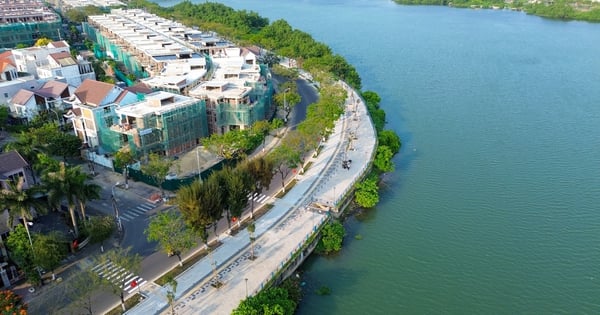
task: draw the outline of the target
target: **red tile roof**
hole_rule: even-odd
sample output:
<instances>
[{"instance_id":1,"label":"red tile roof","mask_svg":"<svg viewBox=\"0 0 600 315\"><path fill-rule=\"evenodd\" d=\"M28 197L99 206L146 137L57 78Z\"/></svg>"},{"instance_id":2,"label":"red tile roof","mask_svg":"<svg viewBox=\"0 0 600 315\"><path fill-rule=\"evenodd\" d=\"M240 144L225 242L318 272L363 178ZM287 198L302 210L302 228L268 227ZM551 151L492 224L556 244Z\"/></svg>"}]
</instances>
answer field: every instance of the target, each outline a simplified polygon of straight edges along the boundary
<instances>
[{"instance_id":1,"label":"red tile roof","mask_svg":"<svg viewBox=\"0 0 600 315\"><path fill-rule=\"evenodd\" d=\"M63 92L67 89L68 89L68 84L63 82L53 80L47 82L39 89L35 91L35 93L44 97L51 97L56 98L60 97Z\"/></svg>"},{"instance_id":2,"label":"red tile roof","mask_svg":"<svg viewBox=\"0 0 600 315\"><path fill-rule=\"evenodd\" d=\"M11 102L11 103L20 105L24 105L28 102L30 98L34 96L34 93L31 91L23 89L21 89L12 97Z\"/></svg>"},{"instance_id":3,"label":"red tile roof","mask_svg":"<svg viewBox=\"0 0 600 315\"><path fill-rule=\"evenodd\" d=\"M49 56L55 60L56 62L62 66L65 66L76 65L77 63L73 57L67 52L60 52L58 53L50 54Z\"/></svg>"},{"instance_id":4,"label":"red tile roof","mask_svg":"<svg viewBox=\"0 0 600 315\"><path fill-rule=\"evenodd\" d=\"M114 87L114 85L107 83L90 79L86 79L75 91L74 93L79 100L84 104L92 106L98 106L108 95Z\"/></svg>"}]
</instances>

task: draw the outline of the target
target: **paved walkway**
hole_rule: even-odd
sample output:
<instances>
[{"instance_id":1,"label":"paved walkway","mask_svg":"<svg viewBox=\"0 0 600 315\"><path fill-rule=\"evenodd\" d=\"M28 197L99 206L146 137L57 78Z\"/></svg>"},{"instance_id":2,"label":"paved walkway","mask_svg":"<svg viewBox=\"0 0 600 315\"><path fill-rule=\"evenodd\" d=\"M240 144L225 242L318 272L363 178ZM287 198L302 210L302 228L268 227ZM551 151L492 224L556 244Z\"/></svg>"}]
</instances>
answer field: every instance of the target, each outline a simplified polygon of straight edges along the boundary
<instances>
[{"instance_id":1,"label":"paved walkway","mask_svg":"<svg viewBox=\"0 0 600 315\"><path fill-rule=\"evenodd\" d=\"M257 220L256 224L255 261L250 261L250 246L249 235L245 229L233 236L226 235L220 237L221 245L213 252L212 256L206 256L176 278L178 283L175 298L175 309L177 314L230 314L247 295L253 295L260 291L263 287L303 244L316 228L326 219L328 212L323 210L329 207L337 211L338 202L360 177L367 167L376 145L375 131L363 103L356 93L346 86L348 93L345 113L336 124L335 131L324 144L319 156L306 161L313 163L303 175L297 175L298 183L284 197L275 201L271 210ZM142 293L148 298L126 313L144 315L164 313L170 313L166 297L167 289L150 282L141 288ZM216 261L219 281L225 284L219 290L211 286L213 267ZM350 170L342 168L342 161L349 161Z\"/></svg>"}]
</instances>

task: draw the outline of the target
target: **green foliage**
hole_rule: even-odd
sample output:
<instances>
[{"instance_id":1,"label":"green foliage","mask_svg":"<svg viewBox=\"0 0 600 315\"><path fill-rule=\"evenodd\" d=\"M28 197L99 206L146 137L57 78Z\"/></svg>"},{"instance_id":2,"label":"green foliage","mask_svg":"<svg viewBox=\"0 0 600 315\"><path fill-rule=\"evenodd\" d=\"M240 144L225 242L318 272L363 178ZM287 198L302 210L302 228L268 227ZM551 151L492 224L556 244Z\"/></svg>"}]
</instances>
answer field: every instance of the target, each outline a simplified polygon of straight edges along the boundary
<instances>
[{"instance_id":1,"label":"green foliage","mask_svg":"<svg viewBox=\"0 0 600 315\"><path fill-rule=\"evenodd\" d=\"M241 158L246 155L245 153L258 145L263 140L259 134L254 137L246 130L233 130L223 134L213 134L208 138L203 139L204 146L211 152L225 159L234 160Z\"/></svg>"},{"instance_id":2,"label":"green foliage","mask_svg":"<svg viewBox=\"0 0 600 315\"><path fill-rule=\"evenodd\" d=\"M42 178L48 193L48 198L51 204L57 207L60 205L63 200L66 201L71 218L71 222L76 236L79 236L79 230L78 223L76 219L75 208L79 191L88 178L88 174L84 173L79 166L72 167L68 166L63 162L61 162L58 171L45 173Z\"/></svg>"},{"instance_id":3,"label":"green foliage","mask_svg":"<svg viewBox=\"0 0 600 315\"><path fill-rule=\"evenodd\" d=\"M147 163L141 166L141 169L143 173L151 177L157 185L161 191L161 195L164 196L164 193L162 185L166 179L166 177L170 169L173 165L174 161L170 159L161 157L161 156L155 153L149 154L149 159Z\"/></svg>"},{"instance_id":4,"label":"green foliage","mask_svg":"<svg viewBox=\"0 0 600 315\"><path fill-rule=\"evenodd\" d=\"M0 105L0 130L4 130L7 127L9 114L9 109L8 107L4 105Z\"/></svg>"},{"instance_id":5,"label":"green foliage","mask_svg":"<svg viewBox=\"0 0 600 315\"><path fill-rule=\"evenodd\" d=\"M23 225L18 225L9 235L6 242L10 257L25 274L26 280L33 285L37 285L41 284L42 279L36 268L33 251L27 230Z\"/></svg>"},{"instance_id":6,"label":"green foliage","mask_svg":"<svg viewBox=\"0 0 600 315\"><path fill-rule=\"evenodd\" d=\"M92 216L89 221L87 225L87 230L89 234L90 238L90 242L95 243L101 243L101 244L111 236L116 228L115 218L111 216Z\"/></svg>"},{"instance_id":7,"label":"green foliage","mask_svg":"<svg viewBox=\"0 0 600 315\"><path fill-rule=\"evenodd\" d=\"M298 148L294 148L284 143L278 146L272 151L271 151L267 157L273 167L273 171L279 173L281 176L282 189L285 191L285 179L290 172L297 167L301 160L300 152Z\"/></svg>"},{"instance_id":8,"label":"green foliage","mask_svg":"<svg viewBox=\"0 0 600 315\"><path fill-rule=\"evenodd\" d=\"M56 231L44 234L35 234L33 238L34 258L34 264L46 270L54 270L61 265L62 260L67 257L69 243L67 241L64 236Z\"/></svg>"},{"instance_id":9,"label":"green foliage","mask_svg":"<svg viewBox=\"0 0 600 315\"><path fill-rule=\"evenodd\" d=\"M76 135L59 132L54 134L48 145L48 152L50 155L59 156L66 160L67 157L78 157L80 154L80 150L82 145L82 141Z\"/></svg>"},{"instance_id":10,"label":"green foliage","mask_svg":"<svg viewBox=\"0 0 600 315\"><path fill-rule=\"evenodd\" d=\"M367 107L367 109L370 115L374 125L377 132L381 132L385 125L385 120L386 118L385 111L381 109L379 104L381 100L380 96L376 93L372 91L366 91L361 93Z\"/></svg>"},{"instance_id":11,"label":"green foliage","mask_svg":"<svg viewBox=\"0 0 600 315\"><path fill-rule=\"evenodd\" d=\"M266 64L269 68L273 68L272 67L280 62L280 58L276 55L269 51L259 58L259 62L263 64Z\"/></svg>"},{"instance_id":12,"label":"green foliage","mask_svg":"<svg viewBox=\"0 0 600 315\"><path fill-rule=\"evenodd\" d=\"M345 229L341 223L336 221L327 224L323 226L321 233L321 239L320 239L316 249L317 252L325 254L329 254L341 250L342 246L343 239L345 235Z\"/></svg>"},{"instance_id":13,"label":"green foliage","mask_svg":"<svg viewBox=\"0 0 600 315\"><path fill-rule=\"evenodd\" d=\"M381 172L394 172L394 165L392 159L394 154L390 148L384 145L380 145L377 147L377 151L375 159L373 163L377 169Z\"/></svg>"},{"instance_id":14,"label":"green foliage","mask_svg":"<svg viewBox=\"0 0 600 315\"><path fill-rule=\"evenodd\" d=\"M382 130L382 131L378 133L378 145L382 146L386 146L391 150L394 155L398 153L401 147L401 141L399 136L392 130Z\"/></svg>"},{"instance_id":15,"label":"green foliage","mask_svg":"<svg viewBox=\"0 0 600 315\"><path fill-rule=\"evenodd\" d=\"M43 38L40 38L35 42L34 46L38 47L43 46L45 46L52 42L54 40L45 37L41 37Z\"/></svg>"},{"instance_id":16,"label":"green foliage","mask_svg":"<svg viewBox=\"0 0 600 315\"><path fill-rule=\"evenodd\" d=\"M2 290L0 293L0 310L1 314L21 315L27 315L27 304L23 303L21 297L10 290Z\"/></svg>"},{"instance_id":17,"label":"green foliage","mask_svg":"<svg viewBox=\"0 0 600 315\"><path fill-rule=\"evenodd\" d=\"M249 297L241 302L239 306L232 313L232 315L265 315L269 314L274 315L276 314L281 315L290 315L294 314L297 304L290 296L286 289L278 287L273 287L262 291L257 294L257 295Z\"/></svg>"},{"instance_id":18,"label":"green foliage","mask_svg":"<svg viewBox=\"0 0 600 315\"><path fill-rule=\"evenodd\" d=\"M361 182L356 184L355 196L355 200L358 205L365 208L371 208L375 206L379 202L379 198L377 182L377 178L368 178Z\"/></svg>"},{"instance_id":19,"label":"green foliage","mask_svg":"<svg viewBox=\"0 0 600 315\"><path fill-rule=\"evenodd\" d=\"M16 45L15 48L16 49L28 48L30 46L24 43L20 43Z\"/></svg>"},{"instance_id":20,"label":"green foliage","mask_svg":"<svg viewBox=\"0 0 600 315\"><path fill-rule=\"evenodd\" d=\"M218 222L222 216L222 210L221 206L222 198L222 191L217 178L213 173L206 181L200 182L196 180L189 185L181 187L177 192L175 201L187 226L191 228L202 240L206 244L209 236L206 231L207 227L214 222Z\"/></svg>"},{"instance_id":21,"label":"green foliage","mask_svg":"<svg viewBox=\"0 0 600 315\"><path fill-rule=\"evenodd\" d=\"M94 15L100 15L106 12L98 6L88 5L84 7L70 8L65 13L65 17L71 22L80 23L86 21L87 16Z\"/></svg>"},{"instance_id":22,"label":"green foliage","mask_svg":"<svg viewBox=\"0 0 600 315\"><path fill-rule=\"evenodd\" d=\"M128 147L121 149L115 153L114 158L115 167L122 168L129 165L134 163L135 161L135 157L134 155Z\"/></svg>"},{"instance_id":23,"label":"green foliage","mask_svg":"<svg viewBox=\"0 0 600 315\"><path fill-rule=\"evenodd\" d=\"M394 0L397 4L420 5L440 5L467 8L506 8L522 10L529 14L550 18L568 20L582 20L594 22L600 22L600 3L587 1L579 2L568 0L545 1L538 3L530 3L526 1L518 1L506 2L502 0L460 0L456 1L442 0Z\"/></svg>"},{"instance_id":24,"label":"green foliage","mask_svg":"<svg viewBox=\"0 0 600 315\"><path fill-rule=\"evenodd\" d=\"M194 235L192 231L186 227L185 223L181 215L174 211L165 211L167 212L162 212L152 219L148 227L144 232L147 236L148 241L158 241L159 245L164 252L170 255L177 255L181 263L181 254L190 249L196 244Z\"/></svg>"},{"instance_id":25,"label":"green foliage","mask_svg":"<svg viewBox=\"0 0 600 315\"><path fill-rule=\"evenodd\" d=\"M360 234L356 234L354 238L357 240L362 240L363 238L364 237Z\"/></svg>"}]
</instances>

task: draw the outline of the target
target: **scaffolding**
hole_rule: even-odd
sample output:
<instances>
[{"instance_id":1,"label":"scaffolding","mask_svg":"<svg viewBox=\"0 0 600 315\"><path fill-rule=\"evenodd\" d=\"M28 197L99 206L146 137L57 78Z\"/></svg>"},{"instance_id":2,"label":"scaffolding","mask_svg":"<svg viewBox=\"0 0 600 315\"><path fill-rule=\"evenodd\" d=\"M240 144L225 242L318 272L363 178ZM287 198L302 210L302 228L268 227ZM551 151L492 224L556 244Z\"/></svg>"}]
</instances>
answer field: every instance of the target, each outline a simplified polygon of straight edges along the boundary
<instances>
[{"instance_id":1,"label":"scaffolding","mask_svg":"<svg viewBox=\"0 0 600 315\"><path fill-rule=\"evenodd\" d=\"M62 39L61 28L62 30L62 23L60 19L55 20L57 21L47 22L16 23L8 24L0 24L0 48L14 48L19 44L23 44L32 47L39 38L48 38L57 41Z\"/></svg>"},{"instance_id":2,"label":"scaffolding","mask_svg":"<svg viewBox=\"0 0 600 315\"><path fill-rule=\"evenodd\" d=\"M95 56L98 58L102 58L109 57L123 64L128 72L135 74L139 78L146 78L148 75L143 68L143 67L134 55L129 52L119 45L114 39L108 38L95 28L84 22L83 24L82 22L84 33L86 33L89 39L95 42L94 49Z\"/></svg>"},{"instance_id":3,"label":"scaffolding","mask_svg":"<svg viewBox=\"0 0 600 315\"><path fill-rule=\"evenodd\" d=\"M201 138L208 136L207 119L205 101L177 96L181 98L176 105L163 110L149 111L139 114L127 108L131 108L149 106L145 100L117 109L112 109L103 113L96 113L96 119L99 129L98 134L101 141L101 149L107 152L114 152L124 147L128 147L136 156L144 156L153 152L161 155L172 156L191 150L199 144ZM156 92L155 94L164 92Z\"/></svg>"}]
</instances>

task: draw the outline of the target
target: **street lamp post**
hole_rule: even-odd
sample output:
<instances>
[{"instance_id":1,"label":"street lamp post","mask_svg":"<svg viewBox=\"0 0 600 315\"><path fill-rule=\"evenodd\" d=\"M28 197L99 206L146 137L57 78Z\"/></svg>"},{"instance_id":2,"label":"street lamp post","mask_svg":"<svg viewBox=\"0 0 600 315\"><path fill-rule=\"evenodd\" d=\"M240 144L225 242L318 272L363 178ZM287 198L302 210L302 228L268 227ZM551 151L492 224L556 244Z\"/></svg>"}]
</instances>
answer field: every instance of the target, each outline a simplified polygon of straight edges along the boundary
<instances>
[{"instance_id":1,"label":"street lamp post","mask_svg":"<svg viewBox=\"0 0 600 315\"><path fill-rule=\"evenodd\" d=\"M246 294L246 298L248 298L248 278L245 278L245 287L246 291L245 289Z\"/></svg>"},{"instance_id":2,"label":"street lamp post","mask_svg":"<svg viewBox=\"0 0 600 315\"><path fill-rule=\"evenodd\" d=\"M198 178L199 182L202 182L201 173L200 163L199 152L199 147L197 147L196 150L197 167L198 171Z\"/></svg>"},{"instance_id":3,"label":"street lamp post","mask_svg":"<svg viewBox=\"0 0 600 315\"><path fill-rule=\"evenodd\" d=\"M286 93L291 89L289 88L288 88L283 91L284 100L283 105L283 106L285 113L286 111L286 115L284 121L286 124L287 122L288 112L287 112L289 109L287 105L286 97Z\"/></svg>"},{"instance_id":4,"label":"street lamp post","mask_svg":"<svg viewBox=\"0 0 600 315\"><path fill-rule=\"evenodd\" d=\"M115 215L117 226L118 231L121 232L122 230L122 226L120 217L115 196L115 187L120 184L117 182L116 184L112 186L111 192L111 196L113 208Z\"/></svg>"}]
</instances>

